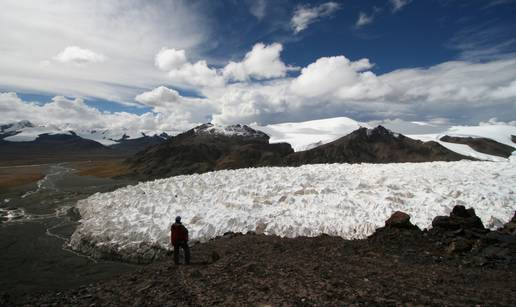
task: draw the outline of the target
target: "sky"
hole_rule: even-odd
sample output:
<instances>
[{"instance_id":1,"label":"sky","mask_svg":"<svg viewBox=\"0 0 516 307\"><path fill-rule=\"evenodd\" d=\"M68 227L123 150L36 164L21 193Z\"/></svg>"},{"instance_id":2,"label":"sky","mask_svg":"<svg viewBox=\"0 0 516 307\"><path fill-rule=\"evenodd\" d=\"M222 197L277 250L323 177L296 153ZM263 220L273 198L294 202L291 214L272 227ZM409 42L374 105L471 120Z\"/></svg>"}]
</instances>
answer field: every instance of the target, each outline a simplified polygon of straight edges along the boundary
<instances>
[{"instance_id":1,"label":"sky","mask_svg":"<svg viewBox=\"0 0 516 307\"><path fill-rule=\"evenodd\" d=\"M0 0L0 124L20 120L90 129L129 127L146 131L180 132L204 122L224 124L267 124L346 116L360 121L393 120L420 121L459 124L475 124L493 119L508 122L516 120L516 0L360 0L306 1L276 0L167 1L123 0L88 1L26 0Z\"/></svg>"}]
</instances>

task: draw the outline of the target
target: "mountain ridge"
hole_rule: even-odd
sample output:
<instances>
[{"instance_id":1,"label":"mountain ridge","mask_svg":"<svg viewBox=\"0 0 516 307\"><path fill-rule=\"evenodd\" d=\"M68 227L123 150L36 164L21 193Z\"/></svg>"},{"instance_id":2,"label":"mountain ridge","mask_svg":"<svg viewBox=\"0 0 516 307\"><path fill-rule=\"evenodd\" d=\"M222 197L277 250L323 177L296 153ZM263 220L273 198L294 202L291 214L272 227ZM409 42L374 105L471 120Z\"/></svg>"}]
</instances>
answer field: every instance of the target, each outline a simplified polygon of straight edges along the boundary
<instances>
[{"instance_id":1,"label":"mountain ridge","mask_svg":"<svg viewBox=\"0 0 516 307\"><path fill-rule=\"evenodd\" d=\"M474 160L473 158L464 156L451 151L435 142L422 142L391 131L381 126L372 129L361 128L330 143L321 145L307 151L295 152L289 143L269 143L269 136L245 125L240 125L236 127L247 134L235 133L207 132L215 126L211 124L203 124L171 138L166 142L156 145L138 153L125 161L130 172L127 176L145 180L195 173L202 173L216 170L266 166L297 166L307 164L330 163L363 163L416 162Z\"/></svg>"}]
</instances>

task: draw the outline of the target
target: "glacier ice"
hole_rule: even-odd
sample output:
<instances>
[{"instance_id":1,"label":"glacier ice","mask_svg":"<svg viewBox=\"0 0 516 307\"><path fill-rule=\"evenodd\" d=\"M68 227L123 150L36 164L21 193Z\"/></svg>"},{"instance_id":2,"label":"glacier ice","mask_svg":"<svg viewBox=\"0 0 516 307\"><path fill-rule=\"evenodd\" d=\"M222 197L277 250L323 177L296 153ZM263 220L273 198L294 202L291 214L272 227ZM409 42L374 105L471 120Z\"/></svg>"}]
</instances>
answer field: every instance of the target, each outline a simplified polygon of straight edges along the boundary
<instances>
[{"instance_id":1,"label":"glacier ice","mask_svg":"<svg viewBox=\"0 0 516 307\"><path fill-rule=\"evenodd\" d=\"M181 215L190 232L191 239L205 241L228 232L246 232L251 231L288 237L305 236L314 236L324 233L350 239L363 238L373 233L377 227L381 227L392 212L399 210L410 214L412 222L422 228L429 228L435 216L448 214L455 205L472 206L485 223L493 219L507 222L516 210L516 168L514 163L458 161L452 162L374 164L324 164L295 167L274 167L227 170L162 179L125 187L109 193L98 193L76 203L83 219L71 238L71 247L78 249L85 240L92 246L111 247L117 251L142 246L158 246L167 249L169 242L169 228L176 215Z\"/></svg>"}]
</instances>

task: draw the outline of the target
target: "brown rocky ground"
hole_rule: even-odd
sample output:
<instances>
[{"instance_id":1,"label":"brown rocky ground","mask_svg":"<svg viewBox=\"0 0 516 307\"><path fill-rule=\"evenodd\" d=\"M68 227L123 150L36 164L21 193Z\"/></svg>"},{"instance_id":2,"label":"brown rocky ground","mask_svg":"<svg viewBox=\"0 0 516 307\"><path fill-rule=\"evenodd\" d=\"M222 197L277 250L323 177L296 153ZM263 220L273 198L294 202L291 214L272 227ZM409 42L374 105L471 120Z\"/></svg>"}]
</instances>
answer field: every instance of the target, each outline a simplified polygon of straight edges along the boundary
<instances>
[{"instance_id":1,"label":"brown rocky ground","mask_svg":"<svg viewBox=\"0 0 516 307\"><path fill-rule=\"evenodd\" d=\"M97 284L92 284L75 289L16 298L3 297L2 305L79 306L192 306L200 305L267 306L418 305L508 306L516 304L516 253L514 237L516 228L516 217L501 230L493 233L482 228L473 211L462 208L455 209L450 217L436 217L434 231L421 231L410 223L406 214L397 213L381 228L367 240L347 240L323 235L315 238L300 237L292 239L252 234L229 234L192 248L192 264L175 266L170 259L143 267L140 271ZM457 249L458 242L466 242L462 249Z\"/></svg>"},{"instance_id":2,"label":"brown rocky ground","mask_svg":"<svg viewBox=\"0 0 516 307\"><path fill-rule=\"evenodd\" d=\"M44 168L47 166L41 165L28 165L26 166L4 166L0 167L0 191L5 189L23 185L38 181L44 177Z\"/></svg>"}]
</instances>

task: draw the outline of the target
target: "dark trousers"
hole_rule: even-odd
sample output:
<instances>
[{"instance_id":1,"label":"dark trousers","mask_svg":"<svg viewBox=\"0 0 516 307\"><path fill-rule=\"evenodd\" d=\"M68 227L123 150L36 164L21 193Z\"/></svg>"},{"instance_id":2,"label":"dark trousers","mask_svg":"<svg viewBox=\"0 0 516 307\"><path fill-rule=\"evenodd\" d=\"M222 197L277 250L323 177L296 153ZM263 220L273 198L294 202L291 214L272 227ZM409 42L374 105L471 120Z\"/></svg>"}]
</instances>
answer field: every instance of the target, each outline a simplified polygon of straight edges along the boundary
<instances>
[{"instance_id":1,"label":"dark trousers","mask_svg":"<svg viewBox=\"0 0 516 307\"><path fill-rule=\"evenodd\" d=\"M190 262L190 252L188 244L184 241L181 241L174 245L174 263L177 264L179 263L179 249L182 248L184 252L185 262L187 264L191 263Z\"/></svg>"}]
</instances>

